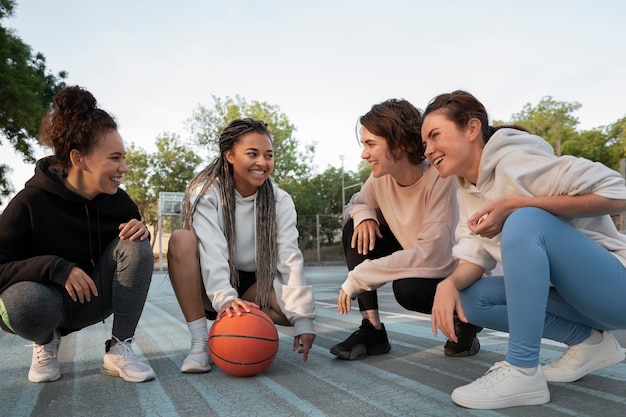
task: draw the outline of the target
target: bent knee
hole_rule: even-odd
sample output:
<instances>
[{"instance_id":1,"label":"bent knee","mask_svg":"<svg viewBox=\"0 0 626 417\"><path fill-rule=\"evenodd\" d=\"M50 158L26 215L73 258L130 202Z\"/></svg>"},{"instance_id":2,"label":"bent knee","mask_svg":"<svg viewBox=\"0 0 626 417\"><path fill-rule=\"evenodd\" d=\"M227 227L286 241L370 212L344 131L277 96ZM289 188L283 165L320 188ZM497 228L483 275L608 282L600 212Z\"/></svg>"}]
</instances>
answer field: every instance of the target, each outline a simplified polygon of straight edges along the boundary
<instances>
[{"instance_id":1,"label":"bent knee","mask_svg":"<svg viewBox=\"0 0 626 417\"><path fill-rule=\"evenodd\" d=\"M182 259L186 259L191 255L197 257L197 245L198 243L194 233L190 230L186 229L179 229L172 233L169 240L167 256L168 262L174 262L179 261Z\"/></svg>"}]
</instances>

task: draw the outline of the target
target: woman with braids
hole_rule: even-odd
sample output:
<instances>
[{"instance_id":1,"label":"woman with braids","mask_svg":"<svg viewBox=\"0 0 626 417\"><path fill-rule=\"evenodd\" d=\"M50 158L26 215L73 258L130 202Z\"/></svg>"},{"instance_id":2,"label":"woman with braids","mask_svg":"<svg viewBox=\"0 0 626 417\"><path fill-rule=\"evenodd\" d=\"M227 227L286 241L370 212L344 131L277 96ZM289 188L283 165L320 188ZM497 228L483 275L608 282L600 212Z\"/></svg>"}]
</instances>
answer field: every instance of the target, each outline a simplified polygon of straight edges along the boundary
<instances>
[{"instance_id":1,"label":"woman with braids","mask_svg":"<svg viewBox=\"0 0 626 417\"><path fill-rule=\"evenodd\" d=\"M149 241L149 232L141 221L137 206L120 187L122 175L129 171L124 162L125 147L114 120L107 112L98 108L92 94L79 87L66 87L55 96L53 107L42 120L39 139L42 144L52 148L55 154L37 161L34 175L10 202L0 218L0 328L33 341L33 354L28 379L33 382L50 382L60 378L59 362L57 356L61 336L101 321L113 313L112 338L107 341L102 373L120 377L129 382L141 382L156 377L151 367L139 361L133 352L131 344L147 295L153 272L154 258Z\"/></svg>"},{"instance_id":2,"label":"woman with braids","mask_svg":"<svg viewBox=\"0 0 626 417\"><path fill-rule=\"evenodd\" d=\"M211 368L207 349L208 335L206 318L218 320L224 315L244 314L250 311L249 305L255 304L268 314L276 324L294 326L294 349L301 353L305 362L315 338L313 322L315 306L312 287L306 284L303 274L303 258L299 249L295 207L290 196L274 184L270 177L274 164L272 141L265 122L246 118L232 121L222 132L219 139L220 154L189 183L183 204L183 229L174 232L170 239L168 251L168 271L174 290L191 334L191 351L181 366L181 372L208 372Z\"/></svg>"},{"instance_id":3,"label":"woman with braids","mask_svg":"<svg viewBox=\"0 0 626 417\"><path fill-rule=\"evenodd\" d=\"M457 183L460 218L453 254L460 260L458 267L438 285L433 308L432 323L434 333L438 328L449 337L454 337L453 313L484 327L510 332L505 358L491 367L484 376L453 391L452 400L461 406L480 409L491 409L547 403L551 397L546 382L573 382L592 372L621 362L626 355L609 330L626 329L626 237L617 230L609 214L626 211L626 187L620 174L599 163L567 155L558 157L546 141L517 127L490 127L486 109L475 97L463 90L437 96L426 108L422 132L426 147L425 155L443 177L454 177ZM569 345L562 357L541 367L539 357L542 337ZM501 262L504 275L484 277L483 273Z\"/></svg>"},{"instance_id":4,"label":"woman with braids","mask_svg":"<svg viewBox=\"0 0 626 417\"><path fill-rule=\"evenodd\" d=\"M452 258L453 234L457 219L457 210L454 180L441 178L433 167L425 161L420 129L422 120L421 112L408 101L391 99L373 106L369 112L359 118L360 140L363 147L361 157L370 164L372 172L360 191L354 195L344 209L343 245L349 274L340 291L338 306L340 312L345 315L351 308L350 298L357 297L362 319L361 327L344 341L331 347L330 352L342 359L353 360L367 356L386 353L391 349L385 328L379 317L376 289L386 283L393 281L393 291L396 299L405 309L430 314L437 284L455 268L457 262ZM448 340L444 347L444 354L448 356L467 356L476 354L480 347L476 334L480 329L473 325L456 320L455 327L458 340Z\"/></svg>"}]
</instances>

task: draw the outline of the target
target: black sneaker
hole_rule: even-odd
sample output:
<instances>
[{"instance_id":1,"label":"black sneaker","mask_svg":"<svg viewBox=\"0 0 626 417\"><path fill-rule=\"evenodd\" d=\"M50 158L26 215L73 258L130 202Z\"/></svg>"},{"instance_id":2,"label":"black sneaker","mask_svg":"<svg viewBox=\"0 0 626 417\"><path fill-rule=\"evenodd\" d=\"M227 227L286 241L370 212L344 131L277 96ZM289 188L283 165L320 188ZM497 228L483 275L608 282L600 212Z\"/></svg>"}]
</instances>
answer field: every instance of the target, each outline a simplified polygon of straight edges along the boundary
<instances>
[{"instance_id":1,"label":"black sneaker","mask_svg":"<svg viewBox=\"0 0 626 417\"><path fill-rule=\"evenodd\" d=\"M469 323L461 322L455 315L454 322L455 332L459 342L453 342L449 339L444 346L444 355L452 357L459 357L472 356L478 353L480 349L480 344L476 334L482 330L482 328Z\"/></svg>"},{"instance_id":2,"label":"black sneaker","mask_svg":"<svg viewBox=\"0 0 626 417\"><path fill-rule=\"evenodd\" d=\"M349 360L364 359L367 355L377 355L384 354L390 351L391 347L389 343L384 324L381 324L382 328L379 330L375 329L368 319L363 319L361 325L358 330L351 335L344 341L331 347L329 352L342 359Z\"/></svg>"}]
</instances>

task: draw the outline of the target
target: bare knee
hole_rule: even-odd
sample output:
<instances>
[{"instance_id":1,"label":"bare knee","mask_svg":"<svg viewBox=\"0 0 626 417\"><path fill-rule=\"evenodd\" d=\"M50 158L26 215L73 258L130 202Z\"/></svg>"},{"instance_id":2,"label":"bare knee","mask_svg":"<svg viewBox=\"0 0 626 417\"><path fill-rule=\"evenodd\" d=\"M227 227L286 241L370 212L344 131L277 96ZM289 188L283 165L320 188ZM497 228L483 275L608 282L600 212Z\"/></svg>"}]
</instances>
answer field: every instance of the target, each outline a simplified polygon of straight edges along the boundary
<instances>
[{"instance_id":1,"label":"bare knee","mask_svg":"<svg viewBox=\"0 0 626 417\"><path fill-rule=\"evenodd\" d=\"M198 258L197 240L194 233L192 231L185 229L180 229L173 232L170 237L168 245L168 250L167 255L168 263L185 262L193 257Z\"/></svg>"}]
</instances>

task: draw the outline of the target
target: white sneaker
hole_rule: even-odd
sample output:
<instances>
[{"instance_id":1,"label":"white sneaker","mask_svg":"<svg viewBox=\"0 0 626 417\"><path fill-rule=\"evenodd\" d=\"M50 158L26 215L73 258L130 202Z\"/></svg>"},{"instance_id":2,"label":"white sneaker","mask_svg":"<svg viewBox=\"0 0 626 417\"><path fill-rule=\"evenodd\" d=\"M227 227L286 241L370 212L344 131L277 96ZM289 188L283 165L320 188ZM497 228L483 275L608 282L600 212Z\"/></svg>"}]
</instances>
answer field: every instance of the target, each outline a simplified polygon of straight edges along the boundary
<instances>
[{"instance_id":1,"label":"white sneaker","mask_svg":"<svg viewBox=\"0 0 626 417\"><path fill-rule=\"evenodd\" d=\"M57 356L60 342L60 334L56 331L55 331L51 342L43 345L33 344L28 346L33 346L33 351L31 364L28 375L29 381L37 383L54 381L60 379L60 369Z\"/></svg>"},{"instance_id":2,"label":"white sneaker","mask_svg":"<svg viewBox=\"0 0 626 417\"><path fill-rule=\"evenodd\" d=\"M569 347L562 356L550 364L542 367L546 380L550 382L573 382L594 371L614 365L624 360L625 354L615 337L607 331L603 331L601 342L594 344L588 344L582 343Z\"/></svg>"},{"instance_id":3,"label":"white sneaker","mask_svg":"<svg viewBox=\"0 0 626 417\"><path fill-rule=\"evenodd\" d=\"M550 394L540 366L538 366L534 375L527 375L507 362L503 361L497 363L488 370L486 374L472 383L455 389L450 396L456 404L467 408L478 409L497 409L517 406L546 404L550 399Z\"/></svg>"},{"instance_id":4,"label":"white sneaker","mask_svg":"<svg viewBox=\"0 0 626 417\"><path fill-rule=\"evenodd\" d=\"M190 352L184 360L181 368L181 372L186 373L202 373L211 371L211 360L209 352Z\"/></svg>"},{"instance_id":5,"label":"white sneaker","mask_svg":"<svg viewBox=\"0 0 626 417\"><path fill-rule=\"evenodd\" d=\"M120 342L116 337L117 344L113 345L104 356L103 365L100 372L105 375L118 376L129 382L144 382L155 378L155 374L153 370L149 365L142 362L137 358L131 346L133 339L130 338Z\"/></svg>"}]
</instances>

